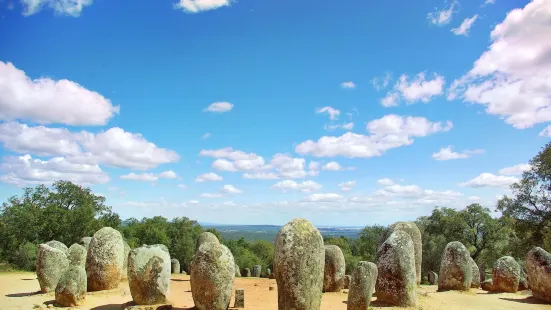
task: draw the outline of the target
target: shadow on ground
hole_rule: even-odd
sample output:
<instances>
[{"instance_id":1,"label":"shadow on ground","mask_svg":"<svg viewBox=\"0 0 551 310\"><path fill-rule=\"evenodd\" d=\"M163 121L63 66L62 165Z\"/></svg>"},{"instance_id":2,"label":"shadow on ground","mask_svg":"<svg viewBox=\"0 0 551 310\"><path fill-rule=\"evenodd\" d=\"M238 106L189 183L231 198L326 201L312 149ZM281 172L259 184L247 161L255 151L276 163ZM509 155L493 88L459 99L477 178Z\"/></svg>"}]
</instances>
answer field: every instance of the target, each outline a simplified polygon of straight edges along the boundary
<instances>
[{"instance_id":1,"label":"shadow on ground","mask_svg":"<svg viewBox=\"0 0 551 310\"><path fill-rule=\"evenodd\" d=\"M529 304L547 304L547 303L532 296L528 296L528 297L522 299L504 298L499 298L503 300L515 302Z\"/></svg>"},{"instance_id":2,"label":"shadow on ground","mask_svg":"<svg viewBox=\"0 0 551 310\"><path fill-rule=\"evenodd\" d=\"M41 294L40 290L35 292L19 293L15 293L4 295L7 297L26 297Z\"/></svg>"},{"instance_id":3,"label":"shadow on ground","mask_svg":"<svg viewBox=\"0 0 551 310\"><path fill-rule=\"evenodd\" d=\"M171 281L180 282L188 282L191 280L187 279L171 279Z\"/></svg>"}]
</instances>

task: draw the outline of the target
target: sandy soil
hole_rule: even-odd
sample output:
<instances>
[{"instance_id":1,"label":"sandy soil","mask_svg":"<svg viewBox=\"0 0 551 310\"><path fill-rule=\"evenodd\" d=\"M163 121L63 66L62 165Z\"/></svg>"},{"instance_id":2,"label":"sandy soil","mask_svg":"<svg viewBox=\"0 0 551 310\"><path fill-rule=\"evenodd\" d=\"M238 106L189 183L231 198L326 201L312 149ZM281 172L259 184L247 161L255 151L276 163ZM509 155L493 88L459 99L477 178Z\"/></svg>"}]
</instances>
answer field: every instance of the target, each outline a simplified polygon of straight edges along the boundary
<instances>
[{"instance_id":1,"label":"sandy soil","mask_svg":"<svg viewBox=\"0 0 551 310\"><path fill-rule=\"evenodd\" d=\"M416 309L441 309L450 310L479 309L483 310L500 309L524 309L528 310L551 309L551 305L544 305L530 295L530 291L525 291L516 293L490 294L484 291L476 289L464 293L451 291L440 293L436 292L436 286L422 286L419 290L420 306ZM38 282L34 273L0 273L0 309L32 309L35 305L54 304L54 293L40 294ZM256 310L277 310L277 288L275 280L255 278L237 278L234 287L245 289L245 309ZM119 310L123 304L132 300L127 283L123 281L119 288L111 291L93 292L88 294L84 305L76 309L110 310L115 309ZM169 297L176 310L190 309L194 306L190 289L189 276L172 275ZM347 293L345 289L342 293L323 293L322 305L321 309L326 310L332 309L346 310ZM376 298L373 298L372 306L376 308L393 309L405 309L388 307L377 303ZM270 285L276 289L269 291ZM233 306L233 296L230 305Z\"/></svg>"}]
</instances>

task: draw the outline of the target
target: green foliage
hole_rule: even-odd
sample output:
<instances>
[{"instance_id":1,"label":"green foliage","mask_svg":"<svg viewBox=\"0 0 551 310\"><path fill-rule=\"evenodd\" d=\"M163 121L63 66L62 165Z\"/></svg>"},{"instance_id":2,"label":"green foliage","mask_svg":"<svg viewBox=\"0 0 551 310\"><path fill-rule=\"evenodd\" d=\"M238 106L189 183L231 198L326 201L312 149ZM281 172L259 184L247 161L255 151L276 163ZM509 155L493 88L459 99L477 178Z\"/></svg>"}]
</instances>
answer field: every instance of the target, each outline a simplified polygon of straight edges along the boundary
<instances>
[{"instance_id":1,"label":"green foliage","mask_svg":"<svg viewBox=\"0 0 551 310\"><path fill-rule=\"evenodd\" d=\"M242 270L245 268L251 268L255 265L261 265L263 269L268 268L273 269L274 245L273 243L263 240L259 240L252 242L246 241L243 237L238 240L223 240L222 242L229 248L233 255L235 262Z\"/></svg>"},{"instance_id":2,"label":"green foliage","mask_svg":"<svg viewBox=\"0 0 551 310\"><path fill-rule=\"evenodd\" d=\"M36 265L37 251L38 245L28 242L26 242L19 247L16 253L13 261L15 265L24 270L29 270L33 271L36 269Z\"/></svg>"}]
</instances>

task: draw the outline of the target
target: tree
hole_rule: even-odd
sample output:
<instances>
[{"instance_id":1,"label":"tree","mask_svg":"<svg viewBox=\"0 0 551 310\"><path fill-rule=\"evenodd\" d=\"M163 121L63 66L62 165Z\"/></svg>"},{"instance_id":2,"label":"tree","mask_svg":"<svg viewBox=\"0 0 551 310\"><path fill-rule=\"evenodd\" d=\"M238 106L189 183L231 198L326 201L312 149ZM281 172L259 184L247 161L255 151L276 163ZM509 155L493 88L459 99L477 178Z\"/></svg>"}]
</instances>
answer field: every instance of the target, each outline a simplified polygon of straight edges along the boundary
<instances>
[{"instance_id":1,"label":"tree","mask_svg":"<svg viewBox=\"0 0 551 310\"><path fill-rule=\"evenodd\" d=\"M503 238L502 234L504 233L497 220L491 217L489 208L485 208L475 202L459 212L459 216L463 219L465 226L463 229L463 239L465 244L471 247L471 256L475 261L484 250L491 250L495 247L499 240Z\"/></svg>"},{"instance_id":2,"label":"tree","mask_svg":"<svg viewBox=\"0 0 551 310\"><path fill-rule=\"evenodd\" d=\"M367 226L360 231L359 237L353 249L353 254L362 257L365 261L375 262L377 252L379 245L380 238L386 227L379 225L373 225L371 226Z\"/></svg>"}]
</instances>

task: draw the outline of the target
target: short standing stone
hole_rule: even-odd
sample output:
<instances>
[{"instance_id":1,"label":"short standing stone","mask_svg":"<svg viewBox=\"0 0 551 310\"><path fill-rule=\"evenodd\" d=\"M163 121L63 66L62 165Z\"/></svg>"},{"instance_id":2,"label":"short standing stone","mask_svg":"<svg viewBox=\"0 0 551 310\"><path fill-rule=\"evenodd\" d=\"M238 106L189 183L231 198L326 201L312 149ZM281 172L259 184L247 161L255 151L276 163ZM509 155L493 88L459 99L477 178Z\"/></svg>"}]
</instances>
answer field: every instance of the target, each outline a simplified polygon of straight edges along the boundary
<instances>
[{"instance_id":1,"label":"short standing stone","mask_svg":"<svg viewBox=\"0 0 551 310\"><path fill-rule=\"evenodd\" d=\"M236 289L235 291L235 295L234 308L243 308L245 307L244 300L244 289Z\"/></svg>"},{"instance_id":2,"label":"short standing stone","mask_svg":"<svg viewBox=\"0 0 551 310\"><path fill-rule=\"evenodd\" d=\"M415 258L413 242L409 234L401 230L396 230L390 236L379 248L377 254L377 259L378 275L376 285L377 299L385 303L403 307L415 307L418 301L416 289L416 281Z\"/></svg>"},{"instance_id":3,"label":"short standing stone","mask_svg":"<svg viewBox=\"0 0 551 310\"><path fill-rule=\"evenodd\" d=\"M242 276L247 277L251 277L251 272L249 268L245 268L244 271L244 275Z\"/></svg>"},{"instance_id":4,"label":"short standing stone","mask_svg":"<svg viewBox=\"0 0 551 310\"><path fill-rule=\"evenodd\" d=\"M471 265L472 271L472 279L470 287L473 288L479 288L480 286L480 279L479 268L475 261L470 257L469 257Z\"/></svg>"},{"instance_id":5,"label":"short standing stone","mask_svg":"<svg viewBox=\"0 0 551 310\"><path fill-rule=\"evenodd\" d=\"M67 254L68 253L68 249L66 245L61 242L60 242L56 240L52 240L45 243L46 244L51 247L60 250L65 253Z\"/></svg>"},{"instance_id":6,"label":"short standing stone","mask_svg":"<svg viewBox=\"0 0 551 310\"><path fill-rule=\"evenodd\" d=\"M171 273L175 274L179 274L181 272L180 268L180 264L178 260L176 259L171 259Z\"/></svg>"},{"instance_id":7,"label":"short standing stone","mask_svg":"<svg viewBox=\"0 0 551 310\"><path fill-rule=\"evenodd\" d=\"M58 304L65 307L69 307L78 306L82 304L85 298L87 290L87 277L84 264L71 265L68 270L63 274L58 283L55 290L55 299Z\"/></svg>"},{"instance_id":8,"label":"short standing stone","mask_svg":"<svg viewBox=\"0 0 551 310\"><path fill-rule=\"evenodd\" d=\"M413 242L415 255L415 260L416 282L419 286L421 281L422 276L421 272L422 256L422 236L420 231L417 225L413 222L398 222L393 224L383 232L380 241L380 245L389 237L391 233L397 230L402 230L409 234Z\"/></svg>"},{"instance_id":9,"label":"short standing stone","mask_svg":"<svg viewBox=\"0 0 551 310\"><path fill-rule=\"evenodd\" d=\"M270 273L271 275L271 270L270 268L266 268L262 273L262 277L265 278L269 278Z\"/></svg>"},{"instance_id":10,"label":"short standing stone","mask_svg":"<svg viewBox=\"0 0 551 310\"><path fill-rule=\"evenodd\" d=\"M519 285L518 290L528 290L529 288L528 282L527 280L527 276L525 270L522 268L521 267L520 276Z\"/></svg>"},{"instance_id":11,"label":"short standing stone","mask_svg":"<svg viewBox=\"0 0 551 310\"><path fill-rule=\"evenodd\" d=\"M484 264L480 264L482 265L479 265L479 270L480 280L479 278L480 283L484 282L486 279L486 266Z\"/></svg>"},{"instance_id":12,"label":"short standing stone","mask_svg":"<svg viewBox=\"0 0 551 310\"><path fill-rule=\"evenodd\" d=\"M496 292L505 292L514 293L518 291L518 289L520 278L520 266L513 257L509 256L504 256L497 260L493 267L492 274L492 280L495 293Z\"/></svg>"},{"instance_id":13,"label":"short standing stone","mask_svg":"<svg viewBox=\"0 0 551 310\"><path fill-rule=\"evenodd\" d=\"M124 280L128 278L128 257L131 250L130 246L128 245L126 241L123 241L124 251L124 256L123 267L121 275L121 280Z\"/></svg>"},{"instance_id":14,"label":"short standing stone","mask_svg":"<svg viewBox=\"0 0 551 310\"><path fill-rule=\"evenodd\" d=\"M86 264L86 269L88 281L88 291L95 291L113 289L119 285L124 262L124 244L122 236L120 232L110 227L104 227L95 233L91 241L89 246Z\"/></svg>"},{"instance_id":15,"label":"short standing stone","mask_svg":"<svg viewBox=\"0 0 551 310\"><path fill-rule=\"evenodd\" d=\"M438 282L438 274L433 271L429 271L428 274L428 280L430 285L436 285Z\"/></svg>"},{"instance_id":16,"label":"short standing stone","mask_svg":"<svg viewBox=\"0 0 551 310\"><path fill-rule=\"evenodd\" d=\"M271 279L275 279L275 276L273 272L269 275L269 277L267 278Z\"/></svg>"},{"instance_id":17,"label":"short standing stone","mask_svg":"<svg viewBox=\"0 0 551 310\"><path fill-rule=\"evenodd\" d=\"M235 265L235 277L241 277L241 272L240 268L236 263Z\"/></svg>"},{"instance_id":18,"label":"short standing stone","mask_svg":"<svg viewBox=\"0 0 551 310\"><path fill-rule=\"evenodd\" d=\"M165 245L157 244L138 248L131 250L128 259L128 280L131 294L134 302L139 305L147 305L162 304L166 303L169 287L171 263L169 252Z\"/></svg>"},{"instance_id":19,"label":"short standing stone","mask_svg":"<svg viewBox=\"0 0 551 310\"><path fill-rule=\"evenodd\" d=\"M196 243L196 252L202 243L209 242L220 243L217 237L213 233L209 232L204 232L199 235L199 236Z\"/></svg>"},{"instance_id":20,"label":"short standing stone","mask_svg":"<svg viewBox=\"0 0 551 310\"><path fill-rule=\"evenodd\" d=\"M350 287L351 275L345 275L343 279L344 289L349 289Z\"/></svg>"},{"instance_id":21,"label":"short standing stone","mask_svg":"<svg viewBox=\"0 0 551 310\"><path fill-rule=\"evenodd\" d=\"M84 237L80 239L79 244L85 247L86 251L88 251L89 245L91 241L92 237Z\"/></svg>"},{"instance_id":22,"label":"short standing stone","mask_svg":"<svg viewBox=\"0 0 551 310\"><path fill-rule=\"evenodd\" d=\"M335 245L325 245L325 256L324 275L324 279L323 292L336 292L340 291L344 287L345 263L344 256L341 249Z\"/></svg>"},{"instance_id":23,"label":"short standing stone","mask_svg":"<svg viewBox=\"0 0 551 310\"><path fill-rule=\"evenodd\" d=\"M495 290L494 289L493 284L491 279L489 279L482 282L481 283L481 289L487 291L491 292Z\"/></svg>"},{"instance_id":24,"label":"short standing stone","mask_svg":"<svg viewBox=\"0 0 551 310\"><path fill-rule=\"evenodd\" d=\"M466 247L460 242L455 241L448 243L443 253L440 268L438 280L438 290L441 291L453 290L466 291L470 289L472 278L472 267L470 261L470 254Z\"/></svg>"},{"instance_id":25,"label":"short standing stone","mask_svg":"<svg viewBox=\"0 0 551 310\"><path fill-rule=\"evenodd\" d=\"M211 310L225 310L229 307L235 274L235 264L233 256L229 249L225 246L219 243L211 242L205 242L199 248L195 254L191 267L191 287L192 295L195 305L198 309Z\"/></svg>"},{"instance_id":26,"label":"short standing stone","mask_svg":"<svg viewBox=\"0 0 551 310\"><path fill-rule=\"evenodd\" d=\"M261 271L262 269L260 265L254 265L252 271L252 276L255 277L260 277L261 275Z\"/></svg>"},{"instance_id":27,"label":"short standing stone","mask_svg":"<svg viewBox=\"0 0 551 310\"><path fill-rule=\"evenodd\" d=\"M527 280L529 281L529 285L532 292L533 296L548 303L551 303L551 254L539 247L535 247L529 251L526 257L526 266Z\"/></svg>"},{"instance_id":28,"label":"short standing stone","mask_svg":"<svg viewBox=\"0 0 551 310\"><path fill-rule=\"evenodd\" d=\"M278 287L278 310L319 310L320 308L322 294L325 253L323 240L319 230L314 227L310 222L304 219L294 219L281 228L276 238L274 254L274 273Z\"/></svg>"},{"instance_id":29,"label":"short standing stone","mask_svg":"<svg viewBox=\"0 0 551 310\"><path fill-rule=\"evenodd\" d=\"M60 278L66 271L69 265L69 261L65 252L61 250L52 247L46 244L40 244L38 250L36 270L37 276L41 290L41 292L46 293L55 290Z\"/></svg>"},{"instance_id":30,"label":"short standing stone","mask_svg":"<svg viewBox=\"0 0 551 310\"><path fill-rule=\"evenodd\" d=\"M376 280L377 282L378 269L376 265L370 262L360 261L352 274L348 296L347 306L347 310L364 310L368 309L375 288Z\"/></svg>"},{"instance_id":31,"label":"short standing stone","mask_svg":"<svg viewBox=\"0 0 551 310\"><path fill-rule=\"evenodd\" d=\"M75 244L71 245L68 251L68 256L69 262L71 266L80 266L85 267L87 252L85 247L79 244L75 243Z\"/></svg>"}]
</instances>

